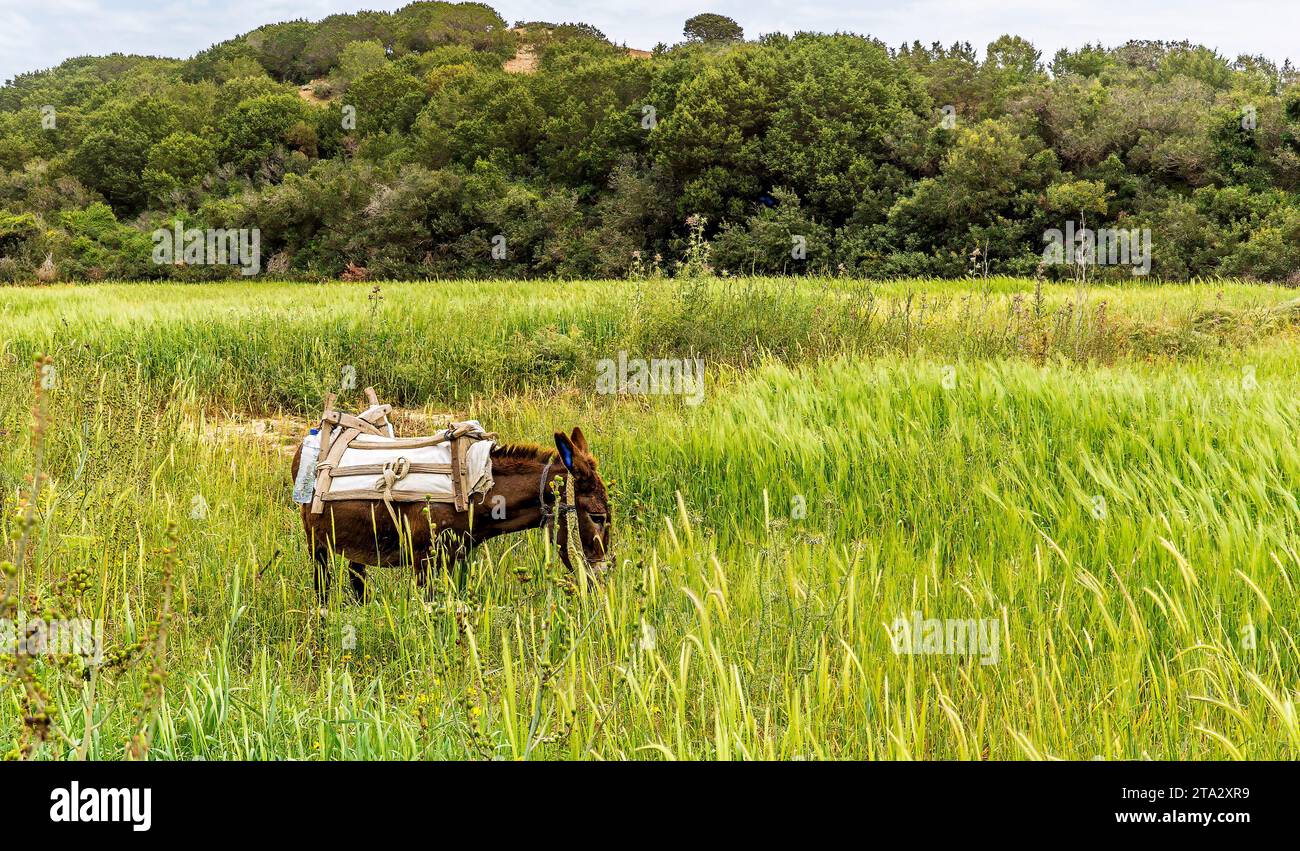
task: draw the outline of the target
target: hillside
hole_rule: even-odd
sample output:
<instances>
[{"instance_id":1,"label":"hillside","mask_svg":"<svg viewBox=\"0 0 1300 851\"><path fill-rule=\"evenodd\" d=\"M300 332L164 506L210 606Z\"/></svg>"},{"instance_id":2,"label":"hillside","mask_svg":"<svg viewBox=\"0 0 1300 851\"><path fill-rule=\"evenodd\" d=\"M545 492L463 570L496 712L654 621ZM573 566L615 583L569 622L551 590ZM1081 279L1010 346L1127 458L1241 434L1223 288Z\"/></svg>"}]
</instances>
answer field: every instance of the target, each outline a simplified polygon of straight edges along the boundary
<instances>
[{"instance_id":1,"label":"hillside","mask_svg":"<svg viewBox=\"0 0 1300 851\"><path fill-rule=\"evenodd\" d=\"M459 277L622 276L709 269L728 273L955 276L1011 273L1068 279L1081 271L1049 248L1086 228L1133 235L1134 256L1107 264L1104 249L1087 277L1183 279L1221 275L1295 283L1300 265L1300 90L1295 69L1185 43L1132 42L1116 47L1088 45L1046 59L1024 39L1006 35L979 51L968 44L894 47L857 35L764 35L751 41L697 37L650 52L615 45L591 25L507 21L483 3L416 2L395 12L366 12L264 26L183 60L119 55L79 58L0 86L0 281L176 278L190 280L239 276L235 266L154 261L155 228L242 228L259 234L259 274L293 278Z\"/></svg>"}]
</instances>

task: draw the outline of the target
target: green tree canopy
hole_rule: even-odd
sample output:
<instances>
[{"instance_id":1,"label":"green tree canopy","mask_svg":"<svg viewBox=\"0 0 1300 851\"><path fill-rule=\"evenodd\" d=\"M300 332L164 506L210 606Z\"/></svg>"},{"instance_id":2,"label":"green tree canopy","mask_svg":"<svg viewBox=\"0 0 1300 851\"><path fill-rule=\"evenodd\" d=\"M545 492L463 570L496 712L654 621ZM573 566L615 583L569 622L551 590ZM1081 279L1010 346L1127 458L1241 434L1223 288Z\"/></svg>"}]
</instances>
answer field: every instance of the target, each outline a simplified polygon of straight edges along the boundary
<instances>
[{"instance_id":1,"label":"green tree canopy","mask_svg":"<svg viewBox=\"0 0 1300 851\"><path fill-rule=\"evenodd\" d=\"M717 42L738 41L743 39L743 29L735 20L719 14L709 13L700 13L686 20L683 33L689 40L705 42Z\"/></svg>"}]
</instances>

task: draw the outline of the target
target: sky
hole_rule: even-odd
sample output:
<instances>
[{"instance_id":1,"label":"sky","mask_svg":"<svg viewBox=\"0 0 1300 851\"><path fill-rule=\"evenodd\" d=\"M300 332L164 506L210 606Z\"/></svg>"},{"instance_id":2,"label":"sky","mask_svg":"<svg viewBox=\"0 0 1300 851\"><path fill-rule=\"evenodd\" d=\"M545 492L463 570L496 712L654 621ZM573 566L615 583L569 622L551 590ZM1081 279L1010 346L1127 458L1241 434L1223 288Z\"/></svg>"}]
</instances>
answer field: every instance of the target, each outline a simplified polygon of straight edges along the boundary
<instances>
[{"instance_id":1,"label":"sky","mask_svg":"<svg viewBox=\"0 0 1300 851\"><path fill-rule=\"evenodd\" d=\"M1231 59L1241 53L1262 54L1278 62L1289 57L1300 63L1300 4L1292 0L1146 0L864 0L532 0L488 0L509 23L519 20L579 21L593 24L616 42L643 49L682 40L682 23L691 15L708 10L736 18L749 38L773 31L848 31L874 36L893 46L919 39L922 43L968 41L980 49L1004 32L1031 40L1048 61L1057 49L1098 41L1111 46L1132 39L1190 40L1215 48ZM0 0L0 81L24 72L53 67L69 57L117 52L183 57L264 24L299 18L315 20L336 12L400 8L408 1L366 0Z\"/></svg>"}]
</instances>

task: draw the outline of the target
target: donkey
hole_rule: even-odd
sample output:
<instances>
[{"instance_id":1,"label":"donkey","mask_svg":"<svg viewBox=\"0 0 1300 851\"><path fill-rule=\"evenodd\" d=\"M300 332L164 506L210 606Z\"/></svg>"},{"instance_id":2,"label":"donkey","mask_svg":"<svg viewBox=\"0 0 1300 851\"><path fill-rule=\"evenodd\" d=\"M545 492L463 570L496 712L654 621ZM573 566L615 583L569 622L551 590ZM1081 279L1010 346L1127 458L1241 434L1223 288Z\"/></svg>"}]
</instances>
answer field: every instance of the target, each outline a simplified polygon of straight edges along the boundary
<instances>
[{"instance_id":1,"label":"donkey","mask_svg":"<svg viewBox=\"0 0 1300 851\"><path fill-rule=\"evenodd\" d=\"M568 552L569 524L565 515L572 511L576 516L583 558L589 573L600 579L611 562L611 516L606 488L582 430L575 426L570 436L556 431L554 451L532 444L494 445L491 451L493 487L459 513L448 503L398 502L393 507L403 527L400 531L380 500L327 500L323 513L312 515L309 505L300 505L301 518L315 565L315 586L322 608L328 604L333 558L339 554L348 560L351 591L357 602L368 601L367 566L413 566L418 584L426 596L432 593L431 577L433 569L451 569L473 546L500 535L537 528L550 529L565 567L574 572ZM302 446L294 455L291 477L297 472ZM564 504L563 495L571 493L572 506Z\"/></svg>"}]
</instances>

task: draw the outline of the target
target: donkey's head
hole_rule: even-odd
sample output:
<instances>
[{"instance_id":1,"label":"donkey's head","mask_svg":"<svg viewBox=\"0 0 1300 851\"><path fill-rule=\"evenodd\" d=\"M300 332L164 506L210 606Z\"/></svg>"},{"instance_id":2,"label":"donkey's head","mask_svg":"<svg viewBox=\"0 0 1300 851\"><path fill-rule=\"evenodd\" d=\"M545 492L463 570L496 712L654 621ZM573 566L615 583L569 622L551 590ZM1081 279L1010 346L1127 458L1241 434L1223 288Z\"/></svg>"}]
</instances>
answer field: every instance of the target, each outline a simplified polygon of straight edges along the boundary
<instances>
[{"instance_id":1,"label":"donkey's head","mask_svg":"<svg viewBox=\"0 0 1300 851\"><path fill-rule=\"evenodd\" d=\"M571 475L579 536L584 557L589 568L598 575L606 570L612 558L610 534L612 519L605 485L597 470L597 461L590 451L585 437L580 428L575 427L570 436L560 432L555 432L555 441L560 459ZM567 566L572 570L567 553L567 523L561 522L560 527L563 536L560 540L560 553Z\"/></svg>"}]
</instances>

